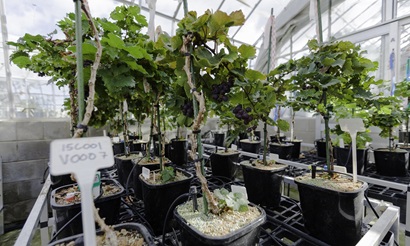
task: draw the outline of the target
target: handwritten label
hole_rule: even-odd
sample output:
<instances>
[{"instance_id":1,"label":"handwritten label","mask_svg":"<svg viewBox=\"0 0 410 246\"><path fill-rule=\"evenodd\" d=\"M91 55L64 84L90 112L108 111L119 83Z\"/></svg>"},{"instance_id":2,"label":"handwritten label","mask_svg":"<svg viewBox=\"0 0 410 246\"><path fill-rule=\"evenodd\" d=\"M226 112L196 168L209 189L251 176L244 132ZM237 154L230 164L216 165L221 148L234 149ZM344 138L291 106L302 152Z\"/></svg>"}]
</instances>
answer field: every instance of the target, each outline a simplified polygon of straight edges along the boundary
<instances>
[{"instance_id":1,"label":"handwritten label","mask_svg":"<svg viewBox=\"0 0 410 246\"><path fill-rule=\"evenodd\" d=\"M248 199L247 194L246 188L242 186L235 185L231 185L231 191L234 193L242 193L246 199Z\"/></svg>"},{"instance_id":2,"label":"handwritten label","mask_svg":"<svg viewBox=\"0 0 410 246\"><path fill-rule=\"evenodd\" d=\"M145 179L149 179L150 177L150 169L146 168L147 167L142 167L142 175Z\"/></svg>"},{"instance_id":3,"label":"handwritten label","mask_svg":"<svg viewBox=\"0 0 410 246\"><path fill-rule=\"evenodd\" d=\"M347 173L347 171L346 167L342 166L340 166L334 165L334 171L343 173Z\"/></svg>"},{"instance_id":4,"label":"handwritten label","mask_svg":"<svg viewBox=\"0 0 410 246\"><path fill-rule=\"evenodd\" d=\"M279 161L279 155L277 154L271 153L270 152L269 157L270 160Z\"/></svg>"},{"instance_id":5,"label":"handwritten label","mask_svg":"<svg viewBox=\"0 0 410 246\"><path fill-rule=\"evenodd\" d=\"M233 150L237 150L238 148L238 146L234 144L231 144L231 149Z\"/></svg>"},{"instance_id":6,"label":"handwritten label","mask_svg":"<svg viewBox=\"0 0 410 246\"><path fill-rule=\"evenodd\" d=\"M84 168L96 170L100 168L109 167L114 164L112 145L109 137L90 137L86 138L80 138L60 139L52 141L50 147L50 172L54 175L60 175L74 172L75 173L80 171Z\"/></svg>"}]
</instances>

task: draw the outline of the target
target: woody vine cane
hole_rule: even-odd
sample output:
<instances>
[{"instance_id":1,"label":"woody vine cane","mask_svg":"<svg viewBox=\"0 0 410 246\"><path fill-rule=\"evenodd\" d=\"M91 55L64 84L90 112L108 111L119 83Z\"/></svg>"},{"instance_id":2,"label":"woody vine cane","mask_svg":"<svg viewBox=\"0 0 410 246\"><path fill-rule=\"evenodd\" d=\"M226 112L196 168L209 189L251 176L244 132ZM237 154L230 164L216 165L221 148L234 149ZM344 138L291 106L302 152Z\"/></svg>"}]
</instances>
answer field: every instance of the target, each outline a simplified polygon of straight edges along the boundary
<instances>
[{"instance_id":1,"label":"woody vine cane","mask_svg":"<svg viewBox=\"0 0 410 246\"><path fill-rule=\"evenodd\" d=\"M185 55L185 61L184 70L187 75L187 82L191 90L192 95L193 94L195 117L192 128L191 141L192 145L191 149L190 156L194 161L195 164L196 174L201 184L201 188L204 194L205 214L208 209L206 205L208 203L211 213L218 214L220 210L218 207L218 203L215 199L212 193L208 188L207 181L203 174L204 174L204 169L202 159L202 147L200 131L200 127L202 122L204 118L205 109L205 99L203 93L198 92L194 84L191 71L192 65L191 55L192 43L191 45L193 34L188 32L183 38L183 44L181 48L181 52ZM197 106L195 100L199 103L199 109ZM196 153L198 149L199 154Z\"/></svg>"},{"instance_id":2,"label":"woody vine cane","mask_svg":"<svg viewBox=\"0 0 410 246\"><path fill-rule=\"evenodd\" d=\"M95 59L93 64L91 67L91 73L90 78L88 83L89 89L89 95L87 99L87 103L83 119L77 128L74 134L73 138L80 138L86 132L88 124L91 118L94 107L95 85L97 70L100 64L102 52L102 47L98 35L98 31L92 18L87 0L81 0L81 8L84 12L87 19L90 25L94 38L95 43L97 47L97 51L95 55ZM117 245L117 237L115 232L110 227L106 225L103 219L99 216L98 211L93 202L94 219L101 228L101 230L105 232L107 240L111 243L109 244L115 246ZM83 55L81 54L77 54L77 59ZM80 16L81 21L81 12L76 14ZM76 0L77 7L80 3ZM81 40L77 40L78 44L82 41ZM83 100L80 97L79 101Z\"/></svg>"}]
</instances>

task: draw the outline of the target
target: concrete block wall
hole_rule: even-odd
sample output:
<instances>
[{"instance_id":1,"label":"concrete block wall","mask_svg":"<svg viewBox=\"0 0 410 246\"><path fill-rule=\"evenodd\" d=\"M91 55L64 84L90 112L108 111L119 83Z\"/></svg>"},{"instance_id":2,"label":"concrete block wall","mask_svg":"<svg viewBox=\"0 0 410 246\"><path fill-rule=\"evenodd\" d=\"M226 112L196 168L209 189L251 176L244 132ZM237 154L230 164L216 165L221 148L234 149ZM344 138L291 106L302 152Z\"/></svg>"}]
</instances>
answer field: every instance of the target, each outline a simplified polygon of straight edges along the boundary
<instances>
[{"instance_id":1,"label":"concrete block wall","mask_svg":"<svg viewBox=\"0 0 410 246\"><path fill-rule=\"evenodd\" d=\"M20 120L0 121L0 155L2 159L3 171L3 187L4 209L4 225L18 223L24 221L30 212L42 187L43 175L48 165L49 153L49 144L53 139L70 138L70 125L68 120L29 120Z\"/></svg>"}]
</instances>

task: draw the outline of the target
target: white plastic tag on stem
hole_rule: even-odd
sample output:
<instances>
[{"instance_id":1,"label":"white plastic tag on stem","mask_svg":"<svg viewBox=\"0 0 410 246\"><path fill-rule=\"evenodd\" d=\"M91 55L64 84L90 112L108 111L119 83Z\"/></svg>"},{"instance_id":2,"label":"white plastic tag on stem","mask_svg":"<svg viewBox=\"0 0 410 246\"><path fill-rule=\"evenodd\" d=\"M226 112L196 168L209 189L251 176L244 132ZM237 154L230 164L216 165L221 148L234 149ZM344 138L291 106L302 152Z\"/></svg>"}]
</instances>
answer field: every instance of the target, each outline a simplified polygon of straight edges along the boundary
<instances>
[{"instance_id":1,"label":"white plastic tag on stem","mask_svg":"<svg viewBox=\"0 0 410 246\"><path fill-rule=\"evenodd\" d=\"M234 193L242 193L247 200L248 198L246 188L242 186L235 185L231 185L231 191Z\"/></svg>"},{"instance_id":2,"label":"white plastic tag on stem","mask_svg":"<svg viewBox=\"0 0 410 246\"><path fill-rule=\"evenodd\" d=\"M231 149L233 150L237 150L238 148L238 146L234 144L231 144Z\"/></svg>"},{"instance_id":3,"label":"white plastic tag on stem","mask_svg":"<svg viewBox=\"0 0 410 246\"><path fill-rule=\"evenodd\" d=\"M55 175L61 175L73 173L77 180L81 193L81 199L82 219L84 234L84 239L85 245L96 245L95 230L95 225L93 211L93 196L92 191L96 173L98 169L111 167L114 163L113 151L111 141L109 137L89 137L87 138L81 138L59 139L52 141L50 147L50 174Z\"/></svg>"},{"instance_id":4,"label":"white plastic tag on stem","mask_svg":"<svg viewBox=\"0 0 410 246\"><path fill-rule=\"evenodd\" d=\"M149 179L150 177L150 169L146 168L147 167L142 167L142 175L145 179Z\"/></svg>"},{"instance_id":5,"label":"white plastic tag on stem","mask_svg":"<svg viewBox=\"0 0 410 246\"><path fill-rule=\"evenodd\" d=\"M279 161L279 155L277 154L271 153L270 152L269 157L270 160Z\"/></svg>"},{"instance_id":6,"label":"white plastic tag on stem","mask_svg":"<svg viewBox=\"0 0 410 246\"><path fill-rule=\"evenodd\" d=\"M351 145L352 151L352 166L353 182L357 182L357 157L356 140L357 132L362 132L366 130L364 126L363 120L359 118L354 118L350 119L340 119L339 122L341 129L346 132L350 133L350 134L352 141L352 147Z\"/></svg>"}]
</instances>

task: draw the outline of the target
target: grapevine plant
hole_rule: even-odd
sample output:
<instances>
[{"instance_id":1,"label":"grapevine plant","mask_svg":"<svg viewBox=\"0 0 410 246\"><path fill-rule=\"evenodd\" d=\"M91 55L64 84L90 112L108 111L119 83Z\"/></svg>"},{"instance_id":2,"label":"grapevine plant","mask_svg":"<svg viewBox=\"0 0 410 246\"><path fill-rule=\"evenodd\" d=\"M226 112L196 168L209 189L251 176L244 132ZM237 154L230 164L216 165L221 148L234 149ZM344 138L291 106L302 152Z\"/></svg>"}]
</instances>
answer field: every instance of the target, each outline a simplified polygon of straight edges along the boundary
<instances>
[{"instance_id":1,"label":"grapevine plant","mask_svg":"<svg viewBox=\"0 0 410 246\"><path fill-rule=\"evenodd\" d=\"M229 27L242 25L246 19L241 11L235 11L229 14L220 11L212 12L208 9L204 14L199 16L193 11L189 12L178 24L175 36L171 37L163 35L159 38L159 42L170 50L163 61L173 61L177 78L173 86L175 99L168 104L181 112L178 121L181 125L191 125L192 132L191 139L192 144L190 157L195 163L197 175L201 182L201 188L212 213L219 214L220 208L214 194L209 189L203 173L203 165L201 147L200 130L202 125L208 116L207 109L212 102L220 105L218 113L228 109L238 82L243 79L247 70L245 62L256 54L254 48L248 45L242 45L238 47L232 44L228 36Z\"/></svg>"},{"instance_id":2,"label":"grapevine plant","mask_svg":"<svg viewBox=\"0 0 410 246\"><path fill-rule=\"evenodd\" d=\"M349 41L334 41L324 44L319 44L317 40L310 40L307 45L310 51L309 54L298 59L289 61L292 65L292 69L295 73L292 76L292 81L290 91L296 92L295 102L300 104L301 109L314 112L321 115L325 121L325 131L327 146L327 166L333 171L333 161L330 160L331 149L328 122L333 113L337 113L333 108L334 105L345 105L355 103L357 107L364 108L363 104L370 95L370 85L379 83L369 73L377 70L377 63L370 60L364 57L364 53L359 46Z\"/></svg>"},{"instance_id":3,"label":"grapevine plant","mask_svg":"<svg viewBox=\"0 0 410 246\"><path fill-rule=\"evenodd\" d=\"M133 113L136 118L141 118L137 114L152 115L154 111L152 105L159 102L162 98L165 90L173 80L174 74L169 65L160 62L160 58L165 52L164 47L156 45L154 41L150 41L148 36L141 31L148 25L145 17L141 14L138 6L119 6L112 11L109 18L93 18L102 49L100 56L101 60L95 80L95 94L93 100L92 116L89 122L89 126L101 127L121 115L124 137L128 138L127 123L124 119L131 118L126 114ZM65 39L57 39L53 37L56 32L51 33L46 36L26 34L16 42L9 42L9 45L17 47L11 56L11 61L21 68L25 68L42 76L50 76L52 81L59 87L68 86L70 90L70 98L66 100L65 106L70 109L73 125L77 127L77 90L76 77L75 14L69 13L65 18L59 21L57 25L65 35ZM93 61L97 51L97 45L87 18L84 14L82 18L83 40L82 49L84 64L84 81L90 81ZM85 84L85 95L91 93ZM125 102L129 109L124 111Z\"/></svg>"}]
</instances>

